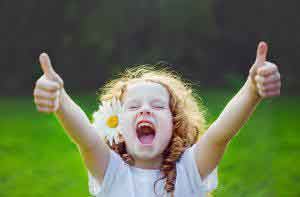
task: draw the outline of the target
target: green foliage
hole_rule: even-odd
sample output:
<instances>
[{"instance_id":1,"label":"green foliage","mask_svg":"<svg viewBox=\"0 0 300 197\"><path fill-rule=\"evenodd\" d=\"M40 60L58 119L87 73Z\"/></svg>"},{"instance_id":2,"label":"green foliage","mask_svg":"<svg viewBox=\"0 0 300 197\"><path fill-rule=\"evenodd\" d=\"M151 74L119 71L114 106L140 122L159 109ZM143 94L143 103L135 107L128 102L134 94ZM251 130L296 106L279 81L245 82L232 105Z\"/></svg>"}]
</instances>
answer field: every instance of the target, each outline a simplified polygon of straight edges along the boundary
<instances>
[{"instance_id":1,"label":"green foliage","mask_svg":"<svg viewBox=\"0 0 300 197\"><path fill-rule=\"evenodd\" d=\"M1 160L0 177L0 196L55 196L59 197L72 196L88 196L87 177L86 170L75 145L68 138L54 116L37 113L31 98L25 97L23 98L2 98L0 104L1 111L0 134L0 156ZM254 114L229 145L219 166L219 188L214 192L214 196L241 196L245 197L260 196L299 196L300 174L299 168L300 164L299 156L300 144L298 117L300 112L299 97L286 97L282 96L274 99L263 101L258 107ZM210 123L215 119L233 95L233 91L221 90L208 90L202 89L201 94L204 104L208 109L208 119ZM89 115L97 108L96 95L84 95L74 97L76 101Z\"/></svg>"},{"instance_id":2,"label":"green foliage","mask_svg":"<svg viewBox=\"0 0 300 197\"><path fill-rule=\"evenodd\" d=\"M273 61L278 64L284 80L285 87L299 89L300 83L296 76L300 73L298 63L300 27L298 17L299 1L249 1L187 0L183 1L177 0L126 0L72 1L68 0L42 2L30 0L22 2L5 1L0 4L0 21L4 28L0 32L2 50L0 61L3 70L0 74L0 82L1 94L29 91L36 78L30 77L39 72L38 59L39 54L44 51L48 52L58 73L62 75L67 85L72 88L93 90L109 78L111 70L118 71L127 66L138 64L152 64L161 60L169 62L179 71L207 85L214 86L222 86L227 80L222 73L237 73L241 75L246 75L254 60L256 47L259 40L266 40L270 45L269 60Z\"/></svg>"}]
</instances>

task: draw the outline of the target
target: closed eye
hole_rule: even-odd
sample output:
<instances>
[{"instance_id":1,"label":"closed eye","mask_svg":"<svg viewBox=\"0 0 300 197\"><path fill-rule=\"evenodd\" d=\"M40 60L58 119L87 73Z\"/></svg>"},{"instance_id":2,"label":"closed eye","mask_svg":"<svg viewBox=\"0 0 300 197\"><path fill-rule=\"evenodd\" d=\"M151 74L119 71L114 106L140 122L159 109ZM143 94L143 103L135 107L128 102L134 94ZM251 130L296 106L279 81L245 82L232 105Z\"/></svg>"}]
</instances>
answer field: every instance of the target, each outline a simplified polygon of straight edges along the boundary
<instances>
[{"instance_id":1,"label":"closed eye","mask_svg":"<svg viewBox=\"0 0 300 197\"><path fill-rule=\"evenodd\" d=\"M162 105L154 105L153 108L160 109L164 109L166 107Z\"/></svg>"},{"instance_id":2,"label":"closed eye","mask_svg":"<svg viewBox=\"0 0 300 197\"><path fill-rule=\"evenodd\" d=\"M139 106L129 106L128 109L131 110L135 110L139 108Z\"/></svg>"}]
</instances>

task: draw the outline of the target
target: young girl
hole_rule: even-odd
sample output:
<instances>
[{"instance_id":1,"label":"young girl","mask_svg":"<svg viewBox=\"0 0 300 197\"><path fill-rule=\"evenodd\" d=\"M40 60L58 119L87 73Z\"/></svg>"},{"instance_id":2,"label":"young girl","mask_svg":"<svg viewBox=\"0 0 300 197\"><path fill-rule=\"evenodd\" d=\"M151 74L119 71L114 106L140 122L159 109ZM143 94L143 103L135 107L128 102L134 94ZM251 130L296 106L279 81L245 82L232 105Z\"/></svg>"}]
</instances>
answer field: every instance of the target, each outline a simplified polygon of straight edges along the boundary
<instances>
[{"instance_id":1,"label":"young girl","mask_svg":"<svg viewBox=\"0 0 300 197\"><path fill-rule=\"evenodd\" d=\"M258 44L256 60L249 71L249 75L244 85L228 104L215 122L206 128L203 107L199 106L191 88L176 75L166 69L160 70L143 67L128 70L121 77L106 84L101 94L100 100L103 104L94 115L94 120L92 124L83 111L71 99L65 91L63 81L53 69L48 56L44 52L40 57L40 62L44 75L37 81L34 91L35 101L38 111L48 113L54 112L70 137L77 144L88 170L90 193L96 196L119 196L123 195L132 197L136 196L204 196L217 186L217 167L228 143L239 130L252 113L256 106L262 99L279 95L281 83L277 65L266 61L267 49L266 43L262 42Z\"/></svg>"}]
</instances>

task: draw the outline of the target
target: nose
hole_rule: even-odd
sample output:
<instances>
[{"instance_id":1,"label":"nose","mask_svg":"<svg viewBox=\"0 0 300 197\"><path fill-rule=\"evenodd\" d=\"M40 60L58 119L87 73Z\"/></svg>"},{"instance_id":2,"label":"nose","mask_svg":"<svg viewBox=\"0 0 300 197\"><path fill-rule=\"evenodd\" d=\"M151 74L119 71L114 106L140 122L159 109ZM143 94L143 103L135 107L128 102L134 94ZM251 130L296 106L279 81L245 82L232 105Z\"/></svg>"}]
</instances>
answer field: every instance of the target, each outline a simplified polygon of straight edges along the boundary
<instances>
[{"instance_id":1,"label":"nose","mask_svg":"<svg viewBox=\"0 0 300 197\"><path fill-rule=\"evenodd\" d=\"M143 116L147 115L148 115L148 116L152 114L150 105L146 104L144 104L141 108L139 114L141 115L145 115Z\"/></svg>"},{"instance_id":2,"label":"nose","mask_svg":"<svg viewBox=\"0 0 300 197\"><path fill-rule=\"evenodd\" d=\"M143 110L138 113L141 115L146 115L150 116L152 113L148 110Z\"/></svg>"},{"instance_id":3,"label":"nose","mask_svg":"<svg viewBox=\"0 0 300 197\"><path fill-rule=\"evenodd\" d=\"M136 113L135 117L136 119L140 117L149 117L153 115L150 111L146 110L142 110L140 111L137 113Z\"/></svg>"}]
</instances>

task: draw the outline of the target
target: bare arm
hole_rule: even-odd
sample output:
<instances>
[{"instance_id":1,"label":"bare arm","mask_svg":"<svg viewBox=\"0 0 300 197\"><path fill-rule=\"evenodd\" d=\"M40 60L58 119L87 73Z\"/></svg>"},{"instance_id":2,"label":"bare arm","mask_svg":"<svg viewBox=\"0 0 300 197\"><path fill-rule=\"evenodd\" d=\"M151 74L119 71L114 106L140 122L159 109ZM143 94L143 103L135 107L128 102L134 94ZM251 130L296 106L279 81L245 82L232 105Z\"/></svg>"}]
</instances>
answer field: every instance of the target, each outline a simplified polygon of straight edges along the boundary
<instances>
[{"instance_id":1,"label":"bare arm","mask_svg":"<svg viewBox=\"0 0 300 197\"><path fill-rule=\"evenodd\" d=\"M96 132L95 128L91 125L90 121L84 112L69 96L64 89L61 92L60 102L60 106L55 113L58 119L65 130L78 147L84 160L86 166L94 177L95 177L101 182L104 176L105 170L107 168L109 157L109 148L102 140Z\"/></svg>"},{"instance_id":2,"label":"bare arm","mask_svg":"<svg viewBox=\"0 0 300 197\"><path fill-rule=\"evenodd\" d=\"M247 89L247 81L239 92L233 97L219 116L208 129L205 133L200 139L197 143L195 149L195 154L196 161L201 177L204 178L215 168L221 159L226 148L227 144L230 140L239 130L247 120L253 112L256 105L260 102L259 98L252 95Z\"/></svg>"},{"instance_id":3,"label":"bare arm","mask_svg":"<svg viewBox=\"0 0 300 197\"><path fill-rule=\"evenodd\" d=\"M96 177L101 182L104 176L105 170L107 166L109 158L109 149L104 142L100 138L84 112L69 96L66 92L63 86L63 82L59 75L53 69L49 58L47 54L42 54L40 57L40 61L44 74L37 82L34 91L35 102L38 109L41 112L49 113L54 112L59 121L69 136L78 147L84 159L85 164L94 177Z\"/></svg>"},{"instance_id":4,"label":"bare arm","mask_svg":"<svg viewBox=\"0 0 300 197\"><path fill-rule=\"evenodd\" d=\"M90 121L84 112L70 97L66 92L64 88L60 92L59 102L59 106L55 113L56 116L61 124L64 128L67 133L71 138L79 147L81 151L88 151L94 147L95 145L99 143L99 138L94 128L91 124Z\"/></svg>"},{"instance_id":5,"label":"bare arm","mask_svg":"<svg viewBox=\"0 0 300 197\"><path fill-rule=\"evenodd\" d=\"M228 143L236 134L248 119L255 109L258 103L264 98L280 95L280 78L275 77L279 75L277 68L274 64L268 63L265 60L267 51L267 47L265 43L261 43L258 47L257 58L255 63L250 70L250 74L246 82L239 92L232 98L215 122L211 125L205 133L197 143L195 149L195 158L200 175L204 180L218 164L222 157ZM263 81L267 81L270 83L263 83Z\"/></svg>"}]
</instances>

